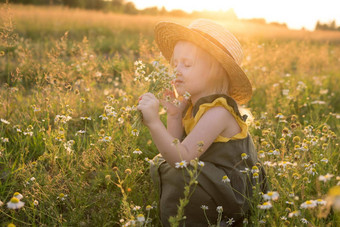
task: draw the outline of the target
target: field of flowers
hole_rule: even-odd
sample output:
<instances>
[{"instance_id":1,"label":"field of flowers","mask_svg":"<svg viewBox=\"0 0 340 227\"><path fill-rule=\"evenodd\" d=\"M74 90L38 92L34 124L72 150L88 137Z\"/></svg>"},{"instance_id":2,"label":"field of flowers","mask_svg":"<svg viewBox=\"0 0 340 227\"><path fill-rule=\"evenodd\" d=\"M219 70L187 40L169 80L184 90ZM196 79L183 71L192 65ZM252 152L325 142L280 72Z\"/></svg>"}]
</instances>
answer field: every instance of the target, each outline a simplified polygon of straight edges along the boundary
<instances>
[{"instance_id":1,"label":"field of flowers","mask_svg":"<svg viewBox=\"0 0 340 227\"><path fill-rule=\"evenodd\" d=\"M95 30L87 28L81 31L72 26L72 14L75 22L80 19L75 14L67 13L68 27L60 35L63 25L45 15L32 14L30 18L20 21L20 7L1 5L0 48L0 223L5 226L160 226L158 215L158 192L149 175L149 164L158 152L145 127L135 127L137 98L155 84L154 78L160 76L164 61L152 40L152 28L156 20L151 18L128 18L124 15L115 16L114 23L123 26L113 31L95 25ZM267 172L270 191L264 194L256 193L252 201L252 215L244 221L244 226L339 226L340 220L339 126L340 112L340 37L339 33L322 34L321 38L297 38L288 31L284 38L251 37L242 32L240 39L245 55L242 67L247 73L254 87L253 98L246 106L254 116L248 123L258 152L259 159ZM42 26L39 37L34 33L36 21L42 22L43 16L48 26ZM126 19L135 24L141 21L142 25L124 29ZM244 173L257 172L258 166L247 168ZM160 108L161 118L166 123L165 110ZM134 79L142 76L142 82ZM164 83L164 77L156 80ZM146 68L140 68L141 64L140 59ZM105 15L97 13L105 19Z\"/></svg>"}]
</instances>

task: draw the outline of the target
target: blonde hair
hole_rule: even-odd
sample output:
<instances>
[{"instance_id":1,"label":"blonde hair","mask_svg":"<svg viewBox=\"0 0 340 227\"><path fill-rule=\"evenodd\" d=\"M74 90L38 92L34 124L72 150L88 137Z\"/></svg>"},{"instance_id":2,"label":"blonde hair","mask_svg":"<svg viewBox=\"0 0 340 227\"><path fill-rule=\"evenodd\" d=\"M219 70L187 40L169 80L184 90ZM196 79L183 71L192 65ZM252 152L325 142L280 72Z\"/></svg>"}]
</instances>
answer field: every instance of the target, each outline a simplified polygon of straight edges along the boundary
<instances>
[{"instance_id":1,"label":"blonde hair","mask_svg":"<svg viewBox=\"0 0 340 227\"><path fill-rule=\"evenodd\" d=\"M207 61L210 70L209 71L209 83L207 84L207 88L212 92L218 94L224 94L228 95L229 85L229 81L228 74L227 72L217 60L217 59L210 54L208 52L196 45L196 58L201 57L199 58L204 58L205 61Z\"/></svg>"}]
</instances>

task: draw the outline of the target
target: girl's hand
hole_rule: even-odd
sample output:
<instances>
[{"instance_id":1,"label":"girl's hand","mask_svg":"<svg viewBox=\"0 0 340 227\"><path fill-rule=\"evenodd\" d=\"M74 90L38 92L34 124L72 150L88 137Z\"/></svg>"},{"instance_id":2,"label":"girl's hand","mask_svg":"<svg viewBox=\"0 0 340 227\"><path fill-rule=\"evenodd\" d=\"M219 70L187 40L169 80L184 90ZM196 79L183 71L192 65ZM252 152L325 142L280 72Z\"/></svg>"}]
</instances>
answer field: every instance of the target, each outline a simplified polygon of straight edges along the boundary
<instances>
[{"instance_id":1,"label":"girl's hand","mask_svg":"<svg viewBox=\"0 0 340 227\"><path fill-rule=\"evenodd\" d=\"M139 99L139 104L137 105L137 109L141 111L143 116L143 123L147 126L151 125L154 122L158 120L159 120L159 100L151 93L144 93Z\"/></svg>"},{"instance_id":2,"label":"girl's hand","mask_svg":"<svg viewBox=\"0 0 340 227\"><path fill-rule=\"evenodd\" d=\"M168 101L164 99L160 100L161 104L166 108L168 117L182 117L182 114L186 107L188 103L184 98L181 99L179 105L176 105L172 102L169 101L176 99L174 92L175 91L167 90L166 90L164 94L164 96L170 98L170 100Z\"/></svg>"}]
</instances>

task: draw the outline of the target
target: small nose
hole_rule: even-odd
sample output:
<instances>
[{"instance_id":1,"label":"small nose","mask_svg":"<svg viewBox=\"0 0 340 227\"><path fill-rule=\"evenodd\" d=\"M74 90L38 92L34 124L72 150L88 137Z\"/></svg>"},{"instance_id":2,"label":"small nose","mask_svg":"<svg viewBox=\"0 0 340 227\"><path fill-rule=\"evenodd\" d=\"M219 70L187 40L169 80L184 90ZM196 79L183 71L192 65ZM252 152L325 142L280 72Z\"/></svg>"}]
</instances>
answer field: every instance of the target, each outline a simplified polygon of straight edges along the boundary
<instances>
[{"instance_id":1,"label":"small nose","mask_svg":"<svg viewBox=\"0 0 340 227\"><path fill-rule=\"evenodd\" d=\"M182 75L182 73L180 69L178 68L180 67L176 67L175 70L175 75L178 76Z\"/></svg>"}]
</instances>

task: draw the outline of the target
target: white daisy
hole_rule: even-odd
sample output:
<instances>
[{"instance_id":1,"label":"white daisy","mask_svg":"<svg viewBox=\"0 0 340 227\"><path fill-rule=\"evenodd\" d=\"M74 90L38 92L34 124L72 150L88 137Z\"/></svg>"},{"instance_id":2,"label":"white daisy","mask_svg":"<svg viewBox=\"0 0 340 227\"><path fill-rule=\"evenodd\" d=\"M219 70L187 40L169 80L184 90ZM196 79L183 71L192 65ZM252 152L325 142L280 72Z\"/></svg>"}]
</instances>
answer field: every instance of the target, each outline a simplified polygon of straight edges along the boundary
<instances>
[{"instance_id":1,"label":"white daisy","mask_svg":"<svg viewBox=\"0 0 340 227\"><path fill-rule=\"evenodd\" d=\"M12 197L12 199L7 203L7 207L10 209L19 209L23 207L24 206L24 202L21 202L18 198L14 197Z\"/></svg>"},{"instance_id":2,"label":"white daisy","mask_svg":"<svg viewBox=\"0 0 340 227\"><path fill-rule=\"evenodd\" d=\"M187 167L187 162L184 160L180 162L176 162L175 164L175 168L182 168Z\"/></svg>"}]
</instances>

